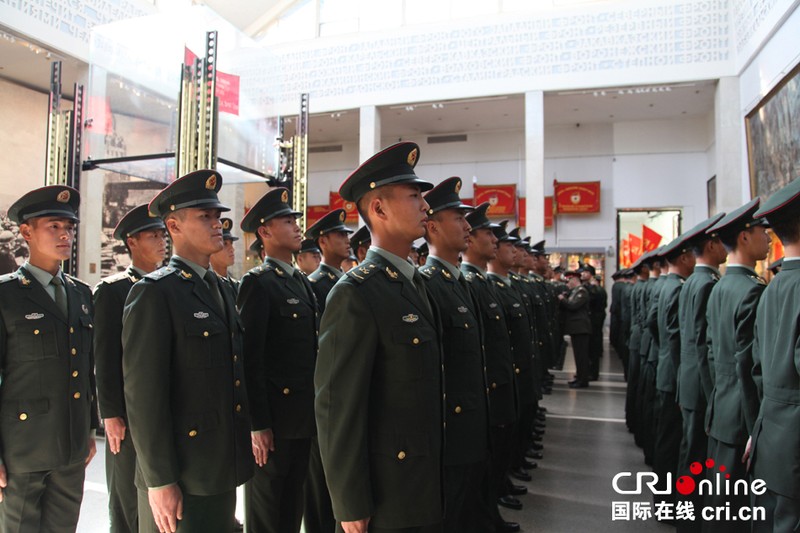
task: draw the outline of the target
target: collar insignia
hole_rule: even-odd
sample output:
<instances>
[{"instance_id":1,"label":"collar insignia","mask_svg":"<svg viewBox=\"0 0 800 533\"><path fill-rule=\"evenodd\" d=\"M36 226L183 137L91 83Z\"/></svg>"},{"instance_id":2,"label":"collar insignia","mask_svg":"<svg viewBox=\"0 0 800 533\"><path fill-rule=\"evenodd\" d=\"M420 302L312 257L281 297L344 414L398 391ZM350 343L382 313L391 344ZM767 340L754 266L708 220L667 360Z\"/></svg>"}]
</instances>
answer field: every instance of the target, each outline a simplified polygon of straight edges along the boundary
<instances>
[{"instance_id":1,"label":"collar insignia","mask_svg":"<svg viewBox=\"0 0 800 533\"><path fill-rule=\"evenodd\" d=\"M22 285L26 286L30 285L31 281L27 277L21 276L19 277L20 281L22 284Z\"/></svg>"},{"instance_id":2,"label":"collar insignia","mask_svg":"<svg viewBox=\"0 0 800 533\"><path fill-rule=\"evenodd\" d=\"M184 270L182 270L181 269L180 274L184 279L190 279L192 278L192 274Z\"/></svg>"},{"instance_id":3,"label":"collar insignia","mask_svg":"<svg viewBox=\"0 0 800 533\"><path fill-rule=\"evenodd\" d=\"M413 314L409 314L402 317L402 320L407 323L415 323L419 318L417 315Z\"/></svg>"},{"instance_id":4,"label":"collar insignia","mask_svg":"<svg viewBox=\"0 0 800 533\"><path fill-rule=\"evenodd\" d=\"M468 311L467 307L463 306L460 306L456 309L461 313L467 313Z\"/></svg>"},{"instance_id":5,"label":"collar insignia","mask_svg":"<svg viewBox=\"0 0 800 533\"><path fill-rule=\"evenodd\" d=\"M496 281L496 284L500 287L505 287L505 284L504 283L500 281Z\"/></svg>"},{"instance_id":6,"label":"collar insignia","mask_svg":"<svg viewBox=\"0 0 800 533\"><path fill-rule=\"evenodd\" d=\"M385 270L386 270L387 276L388 274L391 279L396 280L398 277L398 273L392 270L387 266Z\"/></svg>"},{"instance_id":7,"label":"collar insignia","mask_svg":"<svg viewBox=\"0 0 800 533\"><path fill-rule=\"evenodd\" d=\"M327 276L330 278L328 279L334 280L336 278L334 274L329 272L328 271Z\"/></svg>"},{"instance_id":8,"label":"collar insignia","mask_svg":"<svg viewBox=\"0 0 800 533\"><path fill-rule=\"evenodd\" d=\"M205 312L199 311L195 313L194 312L193 316L198 319L204 319L209 317L209 314Z\"/></svg>"},{"instance_id":9,"label":"collar insignia","mask_svg":"<svg viewBox=\"0 0 800 533\"><path fill-rule=\"evenodd\" d=\"M287 299L287 303L291 305L295 305L299 303L299 300L295 298L289 298L291 299Z\"/></svg>"},{"instance_id":10,"label":"collar insignia","mask_svg":"<svg viewBox=\"0 0 800 533\"><path fill-rule=\"evenodd\" d=\"M45 315L41 313L33 313L25 315L25 319L30 320L37 320L43 318Z\"/></svg>"},{"instance_id":11,"label":"collar insignia","mask_svg":"<svg viewBox=\"0 0 800 533\"><path fill-rule=\"evenodd\" d=\"M275 269L276 273L282 276L284 273L279 267L275 267Z\"/></svg>"},{"instance_id":12,"label":"collar insignia","mask_svg":"<svg viewBox=\"0 0 800 533\"><path fill-rule=\"evenodd\" d=\"M450 279L452 278L452 276L449 271L448 271L445 269L443 269L442 272L445 277L445 278Z\"/></svg>"}]
</instances>

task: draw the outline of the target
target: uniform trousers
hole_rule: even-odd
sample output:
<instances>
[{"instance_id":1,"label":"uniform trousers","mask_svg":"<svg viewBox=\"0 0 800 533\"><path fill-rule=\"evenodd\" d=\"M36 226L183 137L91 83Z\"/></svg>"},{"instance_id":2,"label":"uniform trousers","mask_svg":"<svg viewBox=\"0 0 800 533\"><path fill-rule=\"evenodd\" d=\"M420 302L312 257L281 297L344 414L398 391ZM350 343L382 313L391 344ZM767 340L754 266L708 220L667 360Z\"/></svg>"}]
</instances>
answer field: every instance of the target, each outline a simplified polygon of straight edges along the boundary
<instances>
[{"instance_id":1,"label":"uniform trousers","mask_svg":"<svg viewBox=\"0 0 800 533\"><path fill-rule=\"evenodd\" d=\"M134 483L136 464L136 456L134 447L130 434L126 431L126 436L121 442L119 453L113 454L109 448L108 440L106 438L105 455L106 478L109 498L110 533L138 533L138 499L136 487Z\"/></svg>"},{"instance_id":2,"label":"uniform trousers","mask_svg":"<svg viewBox=\"0 0 800 533\"><path fill-rule=\"evenodd\" d=\"M236 494L235 489L217 495L201 496L183 493L183 518L178 521L177 533L213 533L230 531L233 526L233 518L235 511ZM159 530L155 522L149 502L147 490L138 489L138 501L140 533L158 533Z\"/></svg>"},{"instance_id":3,"label":"uniform trousers","mask_svg":"<svg viewBox=\"0 0 800 533\"><path fill-rule=\"evenodd\" d=\"M701 400L702 404L699 409L693 409L681 408L682 416L682 436L679 451L678 469L675 479L685 475L691 476L690 465L694 462L704 463L707 454L708 442L704 427L705 413L705 401ZM702 518L697 511L703 507L704 498L697 490L687 496L676 494L676 500L690 501L695 511L694 520L680 520L676 522L676 530L680 532L701 532Z\"/></svg>"},{"instance_id":4,"label":"uniform trousers","mask_svg":"<svg viewBox=\"0 0 800 533\"><path fill-rule=\"evenodd\" d=\"M596 380L599 376L599 363L603 353L603 329L604 321L598 321L596 324L593 320L592 327L592 332L590 336L589 360L589 372L590 378Z\"/></svg>"},{"instance_id":5,"label":"uniform trousers","mask_svg":"<svg viewBox=\"0 0 800 533\"><path fill-rule=\"evenodd\" d=\"M420 526L405 528L383 528L370 525L368 528L368 533L442 533L442 523L432 524L433 525ZM338 521L336 528L337 533L342 533L343 531L341 525Z\"/></svg>"},{"instance_id":6,"label":"uniform trousers","mask_svg":"<svg viewBox=\"0 0 800 533\"><path fill-rule=\"evenodd\" d=\"M515 433L514 424L507 424L502 426L494 426L490 427L490 439L491 451L489 485L490 489L490 501L488 502L489 510L495 526L504 522L501 516L497 504L497 499L506 495L505 484L506 476L510 467L510 459L513 448L513 441Z\"/></svg>"},{"instance_id":7,"label":"uniform trousers","mask_svg":"<svg viewBox=\"0 0 800 533\"><path fill-rule=\"evenodd\" d=\"M570 336L574 354L577 378L578 383L588 383L590 376L590 367L589 352L590 334L571 334Z\"/></svg>"},{"instance_id":8,"label":"uniform trousers","mask_svg":"<svg viewBox=\"0 0 800 533\"><path fill-rule=\"evenodd\" d=\"M487 473L489 464L487 459L472 463L445 466L445 516L442 530L446 533L476 533L483 532L492 527L492 522L486 504L486 499L488 495L488 482Z\"/></svg>"},{"instance_id":9,"label":"uniform trousers","mask_svg":"<svg viewBox=\"0 0 800 533\"><path fill-rule=\"evenodd\" d=\"M256 467L254 477L245 484L245 523L249 533L296 533L300 531L303 513L303 488L308 472L311 438L299 439L288 439L274 438L275 451L270 452L267 463L261 468Z\"/></svg>"},{"instance_id":10,"label":"uniform trousers","mask_svg":"<svg viewBox=\"0 0 800 533\"><path fill-rule=\"evenodd\" d=\"M800 500L788 497L767 489L764 494L755 496L754 506L763 507L766 512L766 520L753 520L752 525L752 533L766 533L795 532L800 531Z\"/></svg>"},{"instance_id":11,"label":"uniform trousers","mask_svg":"<svg viewBox=\"0 0 800 533\"><path fill-rule=\"evenodd\" d=\"M626 424L630 432L634 433L635 440L637 445L641 446L639 439L637 424L637 405L640 400L637 395L640 373L641 358L637 350L629 350L629 358L625 408Z\"/></svg>"},{"instance_id":12,"label":"uniform trousers","mask_svg":"<svg viewBox=\"0 0 800 533\"><path fill-rule=\"evenodd\" d=\"M23 533L32 532L63 533L74 532L77 525L83 493L83 485L85 477L85 464L83 460L63 467L46 471L22 473L7 472L7 487L3 489L3 500L0 504L0 533Z\"/></svg>"},{"instance_id":13,"label":"uniform trousers","mask_svg":"<svg viewBox=\"0 0 800 533\"><path fill-rule=\"evenodd\" d=\"M672 473L674 481L677 472L682 428L682 420L680 408L675 400L675 393L658 390L656 414L657 418L653 463L653 470L659 477L659 489L666 488L667 473ZM654 495L654 502L662 501L675 504L674 490L672 495Z\"/></svg>"},{"instance_id":14,"label":"uniform trousers","mask_svg":"<svg viewBox=\"0 0 800 533\"><path fill-rule=\"evenodd\" d=\"M336 523L333 513L331 500L326 483L325 476L320 454L318 439L315 435L311 441L309 467L304 489L304 501L303 526L306 533L331 533L335 531Z\"/></svg>"},{"instance_id":15,"label":"uniform trousers","mask_svg":"<svg viewBox=\"0 0 800 533\"><path fill-rule=\"evenodd\" d=\"M716 465L726 465L726 473L730 475L730 486L733 487L736 480L749 480L751 476L747 473L746 464L742 463L741 459L744 453L745 445L733 445L720 441L709 435L708 440L707 457L715 460ZM738 515L739 507L750 507L751 495L733 495L731 490L731 495L717 494L710 494L705 496L704 506L723 507L729 503L732 515ZM751 523L747 521L720 520L704 521L702 530L707 533L747 533L751 531ZM707 479L713 482L716 478L711 476L716 474L720 471L716 468L705 470Z\"/></svg>"},{"instance_id":16,"label":"uniform trousers","mask_svg":"<svg viewBox=\"0 0 800 533\"><path fill-rule=\"evenodd\" d=\"M639 400L637 425L640 443L644 453L644 460L647 465L652 465L654 456L656 425L657 421L656 408L656 366L654 362L650 362L644 361L641 366L639 378L640 392Z\"/></svg>"}]
</instances>

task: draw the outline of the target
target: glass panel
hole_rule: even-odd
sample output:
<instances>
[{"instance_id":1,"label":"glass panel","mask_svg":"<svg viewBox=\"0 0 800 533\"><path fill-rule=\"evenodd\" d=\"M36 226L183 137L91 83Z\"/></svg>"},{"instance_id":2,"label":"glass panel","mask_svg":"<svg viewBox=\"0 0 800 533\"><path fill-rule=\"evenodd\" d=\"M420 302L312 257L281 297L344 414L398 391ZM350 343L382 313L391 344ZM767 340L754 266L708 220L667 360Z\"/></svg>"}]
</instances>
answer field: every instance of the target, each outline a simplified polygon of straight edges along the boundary
<instances>
[{"instance_id":1,"label":"glass panel","mask_svg":"<svg viewBox=\"0 0 800 533\"><path fill-rule=\"evenodd\" d=\"M437 22L449 20L450 16L450 0L444 0L433 1L429 0L405 0L406 10L405 23L408 25L423 23Z\"/></svg>"},{"instance_id":2,"label":"glass panel","mask_svg":"<svg viewBox=\"0 0 800 533\"><path fill-rule=\"evenodd\" d=\"M402 0L383 0L379 1L371 0L361 0L360 7L360 13L359 30L363 32L372 31L383 29L400 27L403 23L403 4Z\"/></svg>"}]
</instances>

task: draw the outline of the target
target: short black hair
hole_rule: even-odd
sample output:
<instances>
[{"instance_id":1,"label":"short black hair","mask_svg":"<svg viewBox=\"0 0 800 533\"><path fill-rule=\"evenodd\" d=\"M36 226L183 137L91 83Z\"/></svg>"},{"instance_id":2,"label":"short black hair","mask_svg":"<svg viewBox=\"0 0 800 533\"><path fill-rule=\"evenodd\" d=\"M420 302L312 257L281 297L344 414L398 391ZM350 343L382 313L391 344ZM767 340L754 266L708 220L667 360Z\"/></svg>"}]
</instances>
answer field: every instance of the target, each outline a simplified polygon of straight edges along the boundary
<instances>
[{"instance_id":1,"label":"short black hair","mask_svg":"<svg viewBox=\"0 0 800 533\"><path fill-rule=\"evenodd\" d=\"M795 213L790 214L788 213L784 216L778 216L770 215L768 219L770 226L773 231L784 244L794 244L800 241L800 217Z\"/></svg>"}]
</instances>

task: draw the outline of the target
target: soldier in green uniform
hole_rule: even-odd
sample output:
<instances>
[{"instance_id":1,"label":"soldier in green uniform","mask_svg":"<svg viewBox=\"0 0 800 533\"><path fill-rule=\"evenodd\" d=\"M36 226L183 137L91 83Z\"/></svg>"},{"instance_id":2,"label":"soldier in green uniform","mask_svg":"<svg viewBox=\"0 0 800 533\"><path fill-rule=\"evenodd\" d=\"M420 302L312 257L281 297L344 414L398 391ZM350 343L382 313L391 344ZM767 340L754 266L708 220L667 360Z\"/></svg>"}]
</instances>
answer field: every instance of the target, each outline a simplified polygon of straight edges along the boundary
<instances>
[{"instance_id":1,"label":"soldier in green uniform","mask_svg":"<svg viewBox=\"0 0 800 533\"><path fill-rule=\"evenodd\" d=\"M235 262L235 253L233 243L240 239L231 233L233 222L230 218L221 218L224 246L222 250L211 255L210 260L211 266L215 273L219 275L222 280L232 285L238 293L239 281L231 277L228 270Z\"/></svg>"},{"instance_id":2,"label":"soldier in green uniform","mask_svg":"<svg viewBox=\"0 0 800 533\"><path fill-rule=\"evenodd\" d=\"M308 276L318 268L321 262L321 251L316 241L309 239L303 239L299 249L294 251L293 254L294 260L297 267L304 275Z\"/></svg>"},{"instance_id":3,"label":"soldier in green uniform","mask_svg":"<svg viewBox=\"0 0 800 533\"><path fill-rule=\"evenodd\" d=\"M466 250L469 242L470 226L464 215L474 208L462 203L459 197L462 179L455 177L445 180L424 196L429 205L426 238L429 252L420 272L426 277L428 290L438 306L442 317L446 404L445 417L446 424L444 459L445 485L445 517L443 531L452 533L485 531L492 524L485 502L488 491L487 479L488 457L488 407L484 356L479 313L468 283L457 265L459 255Z\"/></svg>"},{"instance_id":4,"label":"soldier in green uniform","mask_svg":"<svg viewBox=\"0 0 800 533\"><path fill-rule=\"evenodd\" d=\"M628 381L629 371L629 351L628 347L631 324L630 292L636 277L632 269L628 268L622 271L621 278L623 281L619 295L620 301L619 308L620 306L619 355L622 361L626 383Z\"/></svg>"},{"instance_id":5,"label":"soldier in green uniform","mask_svg":"<svg viewBox=\"0 0 800 533\"><path fill-rule=\"evenodd\" d=\"M680 364L681 346L679 307L680 294L686 279L694 270L696 259L692 249L698 243L707 239L706 230L719 220L719 217L712 217L701 222L672 241L662 249L661 254L669 264L669 273L659 289L657 308L657 323L659 352L656 370L656 391L655 414L656 422L653 461L653 470L659 477L661 485L665 485L668 472L675 476L678 469L680 446L682 434L682 416L680 407L677 401L677 370ZM674 503L674 496L668 496L663 499L656 497L656 501L665 501Z\"/></svg>"},{"instance_id":6,"label":"soldier in green uniform","mask_svg":"<svg viewBox=\"0 0 800 533\"><path fill-rule=\"evenodd\" d=\"M695 259L695 268L684 284L679 297L680 354L676 382L676 395L682 416L682 434L679 452L677 476L691 475L690 466L693 462L705 461L708 444L704 423L706 410L711 392L709 366L706 341L707 333L706 309L710 292L719 279L719 265L725 262L727 253L719 238L710 232L694 238L691 246ZM680 520L678 530L689 531L700 531L702 521L698 515L692 520ZM700 508L703 499L697 491L684 498L693 502L696 509ZM724 217L725 213L719 213L710 219L709 223L712 227Z\"/></svg>"},{"instance_id":7,"label":"soldier in green uniform","mask_svg":"<svg viewBox=\"0 0 800 533\"><path fill-rule=\"evenodd\" d=\"M645 343L646 351L640 355L640 367L639 386L637 396L637 403L639 440L644 454L644 460L647 465L652 466L655 446L656 422L656 378L658 362L660 337L658 327L658 303L662 284L667 280L669 273L669 264L662 254L664 247L650 251L650 268L655 277L651 276L652 284L649 291L649 297L643 302L645 319L642 329L649 333L650 343Z\"/></svg>"},{"instance_id":8,"label":"soldier in green uniform","mask_svg":"<svg viewBox=\"0 0 800 533\"><path fill-rule=\"evenodd\" d=\"M560 304L564 313L564 333L570 335L576 367L576 377L568 383L570 388L585 388L589 386L590 371L589 350L589 340L591 333L591 324L589 310L589 301L590 297L587 288L580 283L580 272L568 270L565 274L568 280L567 286L570 290L569 295L559 295Z\"/></svg>"},{"instance_id":9,"label":"soldier in green uniform","mask_svg":"<svg viewBox=\"0 0 800 533\"><path fill-rule=\"evenodd\" d=\"M753 531L784 531L797 530L800 519L800 408L800 333L797 328L800 317L800 179L796 179L767 199L753 217L765 217L784 247L785 255L781 270L764 291L757 309L753 355L754 363L753 374L761 400L759 413L751 435L752 445L751 455L753 476L766 482L766 493L755 497L755 505L766 507L766 521L753 521Z\"/></svg>"},{"instance_id":10,"label":"soldier in green uniform","mask_svg":"<svg viewBox=\"0 0 800 533\"><path fill-rule=\"evenodd\" d=\"M590 264L586 263L579 271L581 276L581 282L588 290L590 297L589 303L590 319L592 326L589 343L589 381L595 381L599 379L599 363L603 353L603 329L606 316L607 298L607 294L604 288L600 286L596 279L596 269Z\"/></svg>"},{"instance_id":11,"label":"soldier in green uniform","mask_svg":"<svg viewBox=\"0 0 800 533\"><path fill-rule=\"evenodd\" d=\"M627 427L634 435L636 444L641 446L640 435L638 426L637 409L638 400L637 395L640 371L640 357L639 353L641 340L643 320L640 315L645 312L640 305L641 293L645 288L649 275L649 265L643 262L641 256L630 266L636 277L630 292L629 306L630 310L630 330L628 336L629 359L625 409Z\"/></svg>"},{"instance_id":12,"label":"soldier in green uniform","mask_svg":"<svg viewBox=\"0 0 800 533\"><path fill-rule=\"evenodd\" d=\"M253 459L250 441L250 422L242 358L242 326L236 311L234 290L210 269L210 255L223 248L221 211L229 209L220 203L217 194L223 178L213 170L198 170L176 180L160 192L149 204L149 212L163 219L173 244L173 255L168 265L144 276L130 291L124 308L122 339L124 389L129 428L137 456L136 479L140 532L173 531L230 531L235 508L236 488L252 476Z\"/></svg>"},{"instance_id":13,"label":"soldier in green uniform","mask_svg":"<svg viewBox=\"0 0 800 533\"><path fill-rule=\"evenodd\" d=\"M742 461L747 440L753 429L759 406L758 394L752 377L754 329L757 307L766 284L754 271L757 262L766 258L770 242L763 219L754 219L753 215L758 209L761 200L757 197L729 214L708 230L709 234L718 236L728 253L725 276L712 288L708 301L706 313L708 327L706 338L708 371L701 370L702 393L708 397L708 410L703 427L708 434L707 455L698 456L693 460L702 461L706 456L725 466L731 485L737 480L748 480L747 467ZM705 505L724 507L730 501L733 513L750 504L749 495L712 494L706 496ZM704 524L704 532L750 532L751 525L748 521L715 520ZM707 470L713 483L719 468Z\"/></svg>"},{"instance_id":14,"label":"soldier in green uniform","mask_svg":"<svg viewBox=\"0 0 800 533\"><path fill-rule=\"evenodd\" d=\"M355 232L350 239L350 246L359 263L364 261L371 242L371 236L369 227L365 225L355 231Z\"/></svg>"},{"instance_id":15,"label":"soldier in green uniform","mask_svg":"<svg viewBox=\"0 0 800 533\"><path fill-rule=\"evenodd\" d=\"M527 269L529 273L528 278L531 283L531 287L541 303L537 308L537 328L538 340L540 348L541 364L542 393L550 394L552 390L553 376L548 370L554 366L557 356L553 336L555 332L555 313L554 308L556 299L550 287L546 282L544 276L549 265L548 259L549 255L545 252L545 241L542 240L533 245L526 246L525 252Z\"/></svg>"},{"instance_id":16,"label":"soldier in green uniform","mask_svg":"<svg viewBox=\"0 0 800 533\"><path fill-rule=\"evenodd\" d=\"M335 284L343 274L339 267L349 253L349 234L353 232L345 225L346 213L342 208L328 213L308 229L305 234L306 238L317 242L322 252L322 260L319 267L308 277L322 315L324 311L327 297ZM318 438L314 436L311 443L309 470L304 489L304 510L303 525L306 533L333 533L336 525L329 493L327 487L319 450Z\"/></svg>"},{"instance_id":17,"label":"soldier in green uniform","mask_svg":"<svg viewBox=\"0 0 800 533\"><path fill-rule=\"evenodd\" d=\"M79 191L66 186L56 185L36 189L22 196L8 209L8 218L20 225L20 233L30 248L30 258L15 272L0 277L0 408L3 414L0 426L0 532L29 531L70 532L76 529L82 499L85 468L95 454L94 430L98 424L95 396L94 360L92 346L92 305L90 288L79 280L62 272L60 265L71 256L79 203Z\"/></svg>"},{"instance_id":18,"label":"soldier in green uniform","mask_svg":"<svg viewBox=\"0 0 800 533\"><path fill-rule=\"evenodd\" d=\"M161 218L150 216L147 204L131 209L118 223L113 234L115 238L124 242L131 258L131 264L123 271L105 278L94 288L95 317L94 326L94 350L96 362L97 389L100 414L104 421L106 440L105 466L109 500L109 514L111 531L118 533L139 531L136 487L134 483L136 455L132 440L127 431L127 417L124 395L122 336L124 306L131 287L145 275L156 270L162 265L166 252L166 229Z\"/></svg>"},{"instance_id":19,"label":"soldier in green uniform","mask_svg":"<svg viewBox=\"0 0 800 533\"><path fill-rule=\"evenodd\" d=\"M252 419L252 444L257 466L254 476L245 487L246 524L249 530L268 533L299 532L303 513L303 488L308 470L311 441L315 434L313 377L316 363L319 316L316 298L306 277L290 264L292 254L300 249L302 235L296 220L301 214L292 209L288 189L276 188L268 192L247 212L240 225L242 230L255 233L262 241L266 255L263 264L251 269L242 279L237 303L245 330L243 351Z\"/></svg>"},{"instance_id":20,"label":"soldier in green uniform","mask_svg":"<svg viewBox=\"0 0 800 533\"><path fill-rule=\"evenodd\" d=\"M339 192L346 201L356 202L359 213L371 229L373 242L363 263L346 274L329 294L320 332L320 347L315 379L316 399L315 403L320 449L335 516L344 532L406 531L420 533L440 530L443 517L442 454L444 424L443 363L439 333L441 325L434 301L429 297L423 277L406 259L414 241L424 235L428 206L421 194L433 186L415 176L413 169L420 153L416 143L402 142L386 148L363 163L343 183Z\"/></svg>"},{"instance_id":21,"label":"soldier in green uniform","mask_svg":"<svg viewBox=\"0 0 800 533\"><path fill-rule=\"evenodd\" d=\"M488 262L495 258L497 251L497 239L492 230L498 225L490 222L486 215L490 203L484 202L466 216L471 227L468 245L461 265L461 269L475 296L483 327L483 331L489 399L490 472L488 477L489 495L486 505L492 517L495 531L511 533L521 530L519 524L505 521L499 513L497 501L509 494L505 480L510 467L516 412L516 390L514 378L514 367L509 330L504 312L495 288L488 278L487 272ZM526 494L527 490L525 486L512 487L512 495Z\"/></svg>"}]
</instances>

